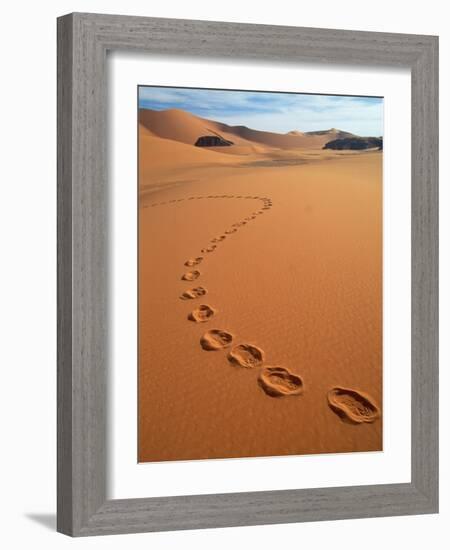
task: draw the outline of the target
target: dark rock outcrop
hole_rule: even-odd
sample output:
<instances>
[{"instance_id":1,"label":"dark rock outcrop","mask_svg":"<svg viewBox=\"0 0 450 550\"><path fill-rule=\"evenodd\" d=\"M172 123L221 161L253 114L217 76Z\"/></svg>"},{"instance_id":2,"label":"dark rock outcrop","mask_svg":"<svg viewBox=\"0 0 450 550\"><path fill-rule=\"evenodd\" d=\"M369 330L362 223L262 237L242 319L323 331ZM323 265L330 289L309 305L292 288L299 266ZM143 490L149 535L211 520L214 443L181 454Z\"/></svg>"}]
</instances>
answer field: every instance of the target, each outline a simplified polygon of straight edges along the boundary
<instances>
[{"instance_id":1,"label":"dark rock outcrop","mask_svg":"<svg viewBox=\"0 0 450 550\"><path fill-rule=\"evenodd\" d=\"M233 142L226 140L221 137L213 135L200 136L195 143L195 146L200 147L213 147L228 146L233 145Z\"/></svg>"},{"instance_id":2,"label":"dark rock outcrop","mask_svg":"<svg viewBox=\"0 0 450 550\"><path fill-rule=\"evenodd\" d=\"M362 137L352 137L350 138L342 138L333 140L329 142L324 145L323 149L344 150L363 150L367 149L376 148L382 151L383 145L383 138L369 137L368 138Z\"/></svg>"}]
</instances>

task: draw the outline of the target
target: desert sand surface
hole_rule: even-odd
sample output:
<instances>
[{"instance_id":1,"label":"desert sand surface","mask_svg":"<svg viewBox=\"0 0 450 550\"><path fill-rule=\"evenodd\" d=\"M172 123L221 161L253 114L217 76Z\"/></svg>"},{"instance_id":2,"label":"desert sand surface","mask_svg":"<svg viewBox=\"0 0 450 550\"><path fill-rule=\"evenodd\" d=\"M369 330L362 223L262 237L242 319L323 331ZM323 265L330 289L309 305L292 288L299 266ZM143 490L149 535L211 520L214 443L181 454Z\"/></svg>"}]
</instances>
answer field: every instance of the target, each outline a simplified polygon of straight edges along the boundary
<instances>
[{"instance_id":1,"label":"desert sand surface","mask_svg":"<svg viewBox=\"0 0 450 550\"><path fill-rule=\"evenodd\" d=\"M197 459L293 455L382 450L382 151L355 152L322 150L323 145L340 133L337 129L310 135L299 132L277 134L229 126L176 110L160 112L141 110L139 136L139 431L138 458L139 462ZM213 131L234 143L229 147L200 148L193 145L198 137Z\"/></svg>"}]
</instances>

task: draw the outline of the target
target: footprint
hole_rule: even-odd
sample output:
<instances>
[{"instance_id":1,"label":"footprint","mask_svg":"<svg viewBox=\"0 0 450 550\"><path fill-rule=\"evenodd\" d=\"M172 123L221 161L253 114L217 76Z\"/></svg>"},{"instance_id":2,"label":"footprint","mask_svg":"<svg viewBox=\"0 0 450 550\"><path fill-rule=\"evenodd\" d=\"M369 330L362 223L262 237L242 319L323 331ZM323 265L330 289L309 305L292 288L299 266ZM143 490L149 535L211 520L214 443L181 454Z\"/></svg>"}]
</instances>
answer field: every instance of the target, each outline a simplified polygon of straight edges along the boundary
<instances>
[{"instance_id":1,"label":"footprint","mask_svg":"<svg viewBox=\"0 0 450 550\"><path fill-rule=\"evenodd\" d=\"M183 264L188 267L192 267L198 265L203 259L203 257L195 257L197 258L192 258L188 260Z\"/></svg>"},{"instance_id":2,"label":"footprint","mask_svg":"<svg viewBox=\"0 0 450 550\"><path fill-rule=\"evenodd\" d=\"M214 238L210 241L213 243L217 243L223 241L226 237L225 235L221 235L221 236Z\"/></svg>"},{"instance_id":3,"label":"footprint","mask_svg":"<svg viewBox=\"0 0 450 550\"><path fill-rule=\"evenodd\" d=\"M343 420L347 420L353 423L370 423L379 418L380 414L379 408L367 394L351 389L340 387L335 387L328 391L327 397L329 405L335 413L339 415Z\"/></svg>"},{"instance_id":4,"label":"footprint","mask_svg":"<svg viewBox=\"0 0 450 550\"><path fill-rule=\"evenodd\" d=\"M207 290L205 288L201 287L198 287L194 288L184 292L180 297L180 299L184 300L193 299L203 296L207 294Z\"/></svg>"},{"instance_id":5,"label":"footprint","mask_svg":"<svg viewBox=\"0 0 450 550\"><path fill-rule=\"evenodd\" d=\"M201 249L201 252L204 253L209 253L213 251L217 248L217 244L216 246L215 244L208 247Z\"/></svg>"},{"instance_id":6,"label":"footprint","mask_svg":"<svg viewBox=\"0 0 450 550\"><path fill-rule=\"evenodd\" d=\"M181 278L182 280L191 281L195 280L199 277L201 273L197 270L193 270L195 271L188 272L184 274L183 275Z\"/></svg>"},{"instance_id":7,"label":"footprint","mask_svg":"<svg viewBox=\"0 0 450 550\"><path fill-rule=\"evenodd\" d=\"M233 340L233 335L230 333L220 329L211 329L204 334L200 340L200 344L203 349L207 351L213 351L222 349L226 348L230 346Z\"/></svg>"},{"instance_id":8,"label":"footprint","mask_svg":"<svg viewBox=\"0 0 450 550\"><path fill-rule=\"evenodd\" d=\"M237 231L237 228L232 228L225 231L226 234L231 234Z\"/></svg>"},{"instance_id":9,"label":"footprint","mask_svg":"<svg viewBox=\"0 0 450 550\"><path fill-rule=\"evenodd\" d=\"M207 305L201 305L195 309L188 315L188 319L195 322L207 322L211 317L215 315L216 310Z\"/></svg>"},{"instance_id":10,"label":"footprint","mask_svg":"<svg viewBox=\"0 0 450 550\"><path fill-rule=\"evenodd\" d=\"M273 397L279 397L293 395L300 395L303 391L303 382L300 376L292 373L287 369L282 367L264 367L258 379L258 381L265 393Z\"/></svg>"},{"instance_id":11,"label":"footprint","mask_svg":"<svg viewBox=\"0 0 450 550\"><path fill-rule=\"evenodd\" d=\"M233 364L237 366L241 366L247 368L251 368L261 366L263 362L264 358L264 352L259 348L255 346L248 344L240 344L232 348L228 355L228 360Z\"/></svg>"}]
</instances>

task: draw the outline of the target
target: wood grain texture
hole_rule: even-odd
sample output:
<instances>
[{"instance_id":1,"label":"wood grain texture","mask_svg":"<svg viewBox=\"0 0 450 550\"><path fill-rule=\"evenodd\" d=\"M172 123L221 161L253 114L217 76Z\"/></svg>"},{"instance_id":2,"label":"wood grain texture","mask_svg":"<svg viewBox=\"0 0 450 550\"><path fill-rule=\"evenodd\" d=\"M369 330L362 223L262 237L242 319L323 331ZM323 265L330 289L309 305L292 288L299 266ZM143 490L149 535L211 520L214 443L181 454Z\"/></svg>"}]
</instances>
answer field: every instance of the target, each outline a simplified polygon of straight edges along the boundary
<instances>
[{"instance_id":1,"label":"wood grain texture","mask_svg":"<svg viewBox=\"0 0 450 550\"><path fill-rule=\"evenodd\" d=\"M58 531L74 536L311 521L438 512L438 505L438 165L438 37L305 28L87 14L71 14L58 19ZM400 484L121 500L107 500L108 457L106 452L108 359L108 235L109 194L106 167L106 51L126 49L159 54L271 61L398 66L411 68L412 84L412 483Z\"/></svg>"},{"instance_id":2,"label":"wood grain texture","mask_svg":"<svg viewBox=\"0 0 450 550\"><path fill-rule=\"evenodd\" d=\"M58 317L57 330L57 390L58 394L57 417L58 434L57 455L57 530L68 532L67 528L72 524L72 505L73 497L71 428L72 418L72 385L71 381L72 359L72 293L71 289L72 269L71 255L72 251L72 233L71 228L72 210L71 179L72 161L72 104L71 99L72 77L72 63L68 54L72 49L72 22L70 17L58 20L58 48L57 71L58 93L58 134L57 175L58 179L57 192L58 213L57 226L57 276L58 280L57 299L57 313Z\"/></svg>"}]
</instances>

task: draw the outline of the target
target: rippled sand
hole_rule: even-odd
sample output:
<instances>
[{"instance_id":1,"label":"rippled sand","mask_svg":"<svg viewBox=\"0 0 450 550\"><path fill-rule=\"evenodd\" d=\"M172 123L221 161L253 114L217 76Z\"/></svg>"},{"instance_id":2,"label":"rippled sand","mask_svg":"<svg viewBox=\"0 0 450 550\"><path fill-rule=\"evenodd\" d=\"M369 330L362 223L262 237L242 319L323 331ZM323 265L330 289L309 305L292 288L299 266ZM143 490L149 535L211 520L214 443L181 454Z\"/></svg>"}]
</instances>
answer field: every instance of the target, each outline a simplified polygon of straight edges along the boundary
<instances>
[{"instance_id":1,"label":"rippled sand","mask_svg":"<svg viewBox=\"0 0 450 550\"><path fill-rule=\"evenodd\" d=\"M319 148L280 151L258 144L246 153L203 150L178 141L159 138L141 126L140 143L139 274L139 461L153 461L382 450L382 153L377 151L350 153L323 151Z\"/></svg>"}]
</instances>

